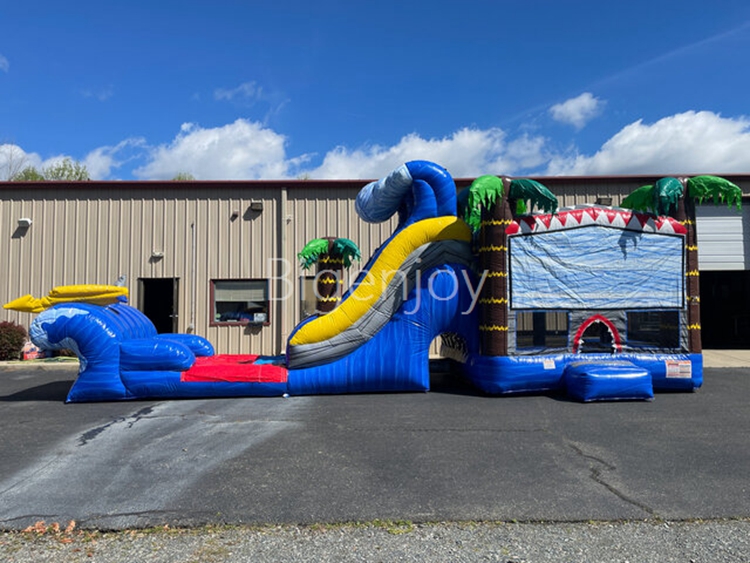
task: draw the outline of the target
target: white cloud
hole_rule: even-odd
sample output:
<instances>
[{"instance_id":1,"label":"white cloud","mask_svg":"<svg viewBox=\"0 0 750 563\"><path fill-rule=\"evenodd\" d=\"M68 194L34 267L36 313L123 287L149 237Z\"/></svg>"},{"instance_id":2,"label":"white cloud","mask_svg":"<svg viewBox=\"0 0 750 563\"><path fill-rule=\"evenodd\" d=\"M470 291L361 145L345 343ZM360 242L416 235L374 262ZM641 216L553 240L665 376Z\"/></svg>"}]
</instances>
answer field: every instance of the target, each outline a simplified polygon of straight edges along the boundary
<instances>
[{"instance_id":1,"label":"white cloud","mask_svg":"<svg viewBox=\"0 0 750 563\"><path fill-rule=\"evenodd\" d=\"M111 179L112 172L132 160L142 156L145 140L137 138L131 138L123 141L114 146L104 146L91 151L81 162L86 168L92 180L104 180ZM0 145L0 181L8 179L25 168L32 167L38 171L58 165L66 159L77 161L79 160L67 154L59 154L43 159L38 153L27 153L19 146L7 143Z\"/></svg>"},{"instance_id":2,"label":"white cloud","mask_svg":"<svg viewBox=\"0 0 750 563\"><path fill-rule=\"evenodd\" d=\"M495 128L484 130L464 128L447 137L436 139L425 139L416 134L406 135L394 146L372 146L353 149L338 147L326 153L320 165L313 168L303 168L312 159L308 154L290 158L285 153L286 137L258 123L239 119L234 123L214 128L204 128L187 122L172 142L149 150L148 163L134 170L134 176L143 179L170 179L180 172L190 173L197 179L277 179L303 176L319 179L379 178L407 161L421 159L434 161L444 166L456 177L470 177L486 173L511 174L527 168L543 166L547 161L544 152L544 138L525 135L510 141L503 130ZM106 170L108 151L96 150L90 156L104 159L102 166ZM96 166L92 163L88 170L93 171Z\"/></svg>"},{"instance_id":3,"label":"white cloud","mask_svg":"<svg viewBox=\"0 0 750 563\"><path fill-rule=\"evenodd\" d=\"M259 98L262 94L262 88L257 86L256 82L252 81L243 83L237 87L232 89L217 88L214 92L214 98L217 100L226 100L230 101L236 98L250 99Z\"/></svg>"},{"instance_id":4,"label":"white cloud","mask_svg":"<svg viewBox=\"0 0 750 563\"><path fill-rule=\"evenodd\" d=\"M0 55L0 70L8 73L10 65L9 62L7 58L1 54Z\"/></svg>"},{"instance_id":5,"label":"white cloud","mask_svg":"<svg viewBox=\"0 0 750 563\"><path fill-rule=\"evenodd\" d=\"M87 154L83 161L93 179L110 179L117 174L143 179L172 179L179 173L190 173L197 179L276 179L306 177L321 179L366 179L382 177L405 162L422 159L436 162L446 167L454 177L473 177L484 174L531 175L537 174L572 175L741 173L750 171L750 118L725 118L715 113L690 111L661 119L650 125L640 120L628 125L614 135L592 155L581 154L575 147L564 153L552 153L546 138L529 133L512 137L500 128L464 128L442 138L424 138L413 132L389 146L335 147L313 165L311 155L287 156L286 137L260 123L242 119L223 126L207 128L191 123L185 123L171 142L150 148L144 139L127 139L116 145L100 147ZM58 162L64 155L43 159L37 154L25 152L14 145L0 145L0 173L4 171L3 147L17 162L21 159L38 169ZM130 172L136 162L142 164Z\"/></svg>"},{"instance_id":6,"label":"white cloud","mask_svg":"<svg viewBox=\"0 0 750 563\"><path fill-rule=\"evenodd\" d=\"M85 98L93 98L97 100L102 102L107 100L114 95L114 89L111 85L97 90L85 89L80 91L81 95Z\"/></svg>"},{"instance_id":7,"label":"white cloud","mask_svg":"<svg viewBox=\"0 0 750 563\"><path fill-rule=\"evenodd\" d=\"M32 166L38 169L41 165L42 161L41 157L35 153L26 153L20 146L9 143L0 144L0 182L9 179L26 168Z\"/></svg>"},{"instance_id":8,"label":"white cloud","mask_svg":"<svg viewBox=\"0 0 750 563\"><path fill-rule=\"evenodd\" d=\"M549 111L554 120L566 124L572 125L578 130L582 129L586 124L601 113L604 102L594 96L588 92L587 92L561 103L552 106Z\"/></svg>"},{"instance_id":9,"label":"white cloud","mask_svg":"<svg viewBox=\"0 0 750 563\"><path fill-rule=\"evenodd\" d=\"M145 140L141 138L131 138L123 141L114 146L105 146L97 148L86 155L82 162L85 165L90 177L94 180L98 180L111 179L114 170L121 168L124 164L142 156L142 150L145 146Z\"/></svg>"},{"instance_id":10,"label":"white cloud","mask_svg":"<svg viewBox=\"0 0 750 563\"><path fill-rule=\"evenodd\" d=\"M282 91L268 90L254 81L247 81L234 88L216 88L213 93L213 98L218 101L230 102L234 106L246 108L252 108L256 114L263 114L262 122L267 124L274 115L279 114L282 110L290 101ZM196 101L200 101L200 95L197 94L192 97Z\"/></svg>"},{"instance_id":11,"label":"white cloud","mask_svg":"<svg viewBox=\"0 0 750 563\"><path fill-rule=\"evenodd\" d=\"M350 150L341 146L328 152L320 166L304 173L309 177L330 179L337 178L379 178L409 160L430 160L441 164L455 177L471 177L487 173L510 174L520 169L543 164L545 160L543 154L544 140L540 137L524 137L508 142L505 132L497 128L484 130L464 128L447 137L439 139L425 139L414 133L403 137L397 144L390 147L375 146Z\"/></svg>"},{"instance_id":12,"label":"white cloud","mask_svg":"<svg viewBox=\"0 0 750 563\"><path fill-rule=\"evenodd\" d=\"M67 159L77 161L74 157L64 154L59 154L43 159L38 153L27 153L20 146L9 144L0 145L0 180L4 180L26 168L33 167L38 171L58 165ZM109 167L102 166L101 159L96 156L117 149L114 147L102 147L91 152L81 163L85 165L92 179L106 179L110 170L116 164L112 158ZM124 140L118 147L128 142Z\"/></svg>"},{"instance_id":13,"label":"white cloud","mask_svg":"<svg viewBox=\"0 0 750 563\"><path fill-rule=\"evenodd\" d=\"M300 160L286 158L285 149L286 137L257 123L238 118L234 123L214 128L204 128L192 123L183 124L180 132L171 143L151 149L148 163L134 170L134 176L143 179L170 179L182 172L191 174L197 179L271 179L288 177L288 169Z\"/></svg>"},{"instance_id":14,"label":"white cloud","mask_svg":"<svg viewBox=\"0 0 750 563\"><path fill-rule=\"evenodd\" d=\"M113 168L117 166L114 157L114 153L110 147L100 147L89 153L85 158L83 162L88 172L91 179L96 180L108 179L109 178Z\"/></svg>"},{"instance_id":15,"label":"white cloud","mask_svg":"<svg viewBox=\"0 0 750 563\"><path fill-rule=\"evenodd\" d=\"M746 172L750 170L750 120L744 117L736 118L726 118L709 111L690 111L661 119L653 124L645 124L640 120L626 126L612 137L592 156L578 155L553 157L546 172L553 175L641 174L663 174L730 173Z\"/></svg>"},{"instance_id":16,"label":"white cloud","mask_svg":"<svg viewBox=\"0 0 750 563\"><path fill-rule=\"evenodd\" d=\"M76 160L69 156L61 154L44 159L38 154L25 152L21 147L13 144L4 144L0 146L0 180L8 179L25 169L31 167L41 172L43 169L55 166L67 159Z\"/></svg>"}]
</instances>

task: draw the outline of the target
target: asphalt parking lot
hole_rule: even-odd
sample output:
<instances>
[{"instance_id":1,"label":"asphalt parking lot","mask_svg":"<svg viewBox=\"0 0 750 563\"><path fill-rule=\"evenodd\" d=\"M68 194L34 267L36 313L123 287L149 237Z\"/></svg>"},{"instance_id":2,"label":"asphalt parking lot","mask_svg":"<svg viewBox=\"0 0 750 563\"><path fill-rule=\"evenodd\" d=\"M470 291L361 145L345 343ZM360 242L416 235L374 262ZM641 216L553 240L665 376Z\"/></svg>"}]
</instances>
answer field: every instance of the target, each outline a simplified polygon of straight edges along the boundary
<instances>
[{"instance_id":1,"label":"asphalt parking lot","mask_svg":"<svg viewBox=\"0 0 750 563\"><path fill-rule=\"evenodd\" d=\"M750 408L750 367L706 368L704 387L696 393L660 393L653 402L576 403L557 395L487 398L450 377L436 377L431 393L66 404L63 400L77 372L69 366L0 366L0 398L3 430L0 440L0 529L19 530L41 520L64 523L74 519L79 528L115 529L216 524L301 524L367 521L454 522L480 521L557 522L725 519L750 518Z\"/></svg>"}]
</instances>

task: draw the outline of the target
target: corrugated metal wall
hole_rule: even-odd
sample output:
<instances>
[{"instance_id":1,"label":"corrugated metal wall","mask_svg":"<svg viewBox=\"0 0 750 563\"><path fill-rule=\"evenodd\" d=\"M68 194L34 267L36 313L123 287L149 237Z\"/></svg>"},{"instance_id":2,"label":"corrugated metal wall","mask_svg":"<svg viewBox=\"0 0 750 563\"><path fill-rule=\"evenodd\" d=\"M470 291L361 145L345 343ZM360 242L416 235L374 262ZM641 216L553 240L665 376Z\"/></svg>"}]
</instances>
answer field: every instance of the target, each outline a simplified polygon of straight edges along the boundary
<instances>
[{"instance_id":1,"label":"corrugated metal wall","mask_svg":"<svg viewBox=\"0 0 750 563\"><path fill-rule=\"evenodd\" d=\"M643 184L638 180L602 178L592 183L592 178L544 178L539 180L552 191L558 198L560 207L569 207L577 205L594 203L599 198L611 198L611 205L616 206L636 188Z\"/></svg>"},{"instance_id":2,"label":"corrugated metal wall","mask_svg":"<svg viewBox=\"0 0 750 563\"><path fill-rule=\"evenodd\" d=\"M369 258L387 237L391 235L396 226L396 219L378 224L370 224L361 220L354 209L354 202L360 186L350 188L318 188L313 191L306 186L296 187L288 190L288 201L286 258L292 262L294 288L299 288L300 277L314 275L314 267L306 272L300 268L296 256L311 239L325 237L349 238L360 248L362 256L361 262L355 262L344 274L344 288L348 288ZM300 298L297 292L294 301L284 308L291 314L289 319L290 329L301 320Z\"/></svg>"},{"instance_id":3,"label":"corrugated metal wall","mask_svg":"<svg viewBox=\"0 0 750 563\"><path fill-rule=\"evenodd\" d=\"M730 208L725 205L719 206L705 204L697 207L696 211L697 219L697 239L699 256L699 267L701 271L718 271L743 270L750 269L750 209L744 206L742 210Z\"/></svg>"},{"instance_id":4,"label":"corrugated metal wall","mask_svg":"<svg viewBox=\"0 0 750 563\"><path fill-rule=\"evenodd\" d=\"M269 327L209 326L210 302L210 279L265 278L270 276L266 257L276 256L279 249L279 228L280 190L274 187L206 185L171 186L123 183L98 189L88 184L62 185L56 189L45 186L3 187L0 208L0 232L11 234L2 247L0 262L7 268L0 291L2 303L29 292L36 297L45 296L54 286L86 283L113 284L120 275L126 275L132 304L138 303L139 278L175 278L179 280L178 331L187 332L194 316L195 332L207 337L218 349L228 353L247 353L252 350L267 353L280 349L278 336L273 329L279 317ZM28 325L33 315L2 310L2 318ZM27 230L16 227L21 216L31 218L32 224ZM259 213L248 211L251 201L263 202L263 211ZM232 219L233 211L239 211L239 217Z\"/></svg>"},{"instance_id":5,"label":"corrugated metal wall","mask_svg":"<svg viewBox=\"0 0 750 563\"><path fill-rule=\"evenodd\" d=\"M366 181L298 181L282 182L115 182L0 184L0 267L5 268L0 278L0 302L4 303L28 293L41 298L55 286L82 283L112 284L121 275L126 275L132 304L139 304L139 278L176 278L179 282L177 330L183 332L193 331L209 339L220 353L249 353L274 354L282 352L288 335L301 318L299 286L303 273L295 256L310 239L327 236L348 237L362 250L362 263L353 265L348 272L350 280L395 227L396 219L375 226L361 221L354 211L354 198ZM268 326L214 326L211 322L210 283L211 279L249 279L271 279L271 308ZM625 178L540 178L560 199L561 207L593 202L597 197L612 197L613 206L634 189L653 180L645 177ZM34 315L0 310L0 320L12 320L28 326ZM33 224L26 229L17 226L20 218L29 217ZM747 190L750 186L750 177L734 180ZM263 211L251 211L251 202L262 202ZM459 179L458 186L470 185L471 179Z\"/></svg>"}]
</instances>

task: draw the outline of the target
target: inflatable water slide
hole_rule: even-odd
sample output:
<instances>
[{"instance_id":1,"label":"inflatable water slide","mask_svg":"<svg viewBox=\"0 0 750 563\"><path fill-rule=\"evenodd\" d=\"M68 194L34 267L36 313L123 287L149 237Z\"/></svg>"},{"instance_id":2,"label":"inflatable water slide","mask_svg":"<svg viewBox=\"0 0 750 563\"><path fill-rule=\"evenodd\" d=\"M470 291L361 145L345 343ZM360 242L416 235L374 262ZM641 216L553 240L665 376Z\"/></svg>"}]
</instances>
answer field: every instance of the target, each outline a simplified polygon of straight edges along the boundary
<instances>
[{"instance_id":1,"label":"inflatable water slide","mask_svg":"<svg viewBox=\"0 0 750 563\"><path fill-rule=\"evenodd\" d=\"M384 179L364 187L357 200L357 212L367 221L385 221L398 212L400 220L396 231L379 247L333 312L311 316L293 330L283 358L265 358L252 355L215 355L211 343L196 335L158 334L149 320L109 286L84 286L78 293L88 293L90 302L102 294L97 303L75 301L56 303L44 298L48 307L28 307L29 295L5 306L39 313L32 323L29 334L37 347L50 350L73 349L80 360L80 372L67 398L68 402L119 400L125 399L300 395L305 394L389 391L424 391L429 389L429 347L434 338L445 331L456 332L469 342L476 342L475 274L472 268L471 230L457 214L455 182L446 170L430 162L414 161L399 168Z\"/></svg>"},{"instance_id":2,"label":"inflatable water slide","mask_svg":"<svg viewBox=\"0 0 750 563\"><path fill-rule=\"evenodd\" d=\"M449 171L429 161L411 161L360 190L355 207L362 220L378 223L398 214L398 227L373 255L334 309L308 317L291 332L284 357L216 355L210 342L197 335L158 334L149 319L127 303L127 291L109 286L74 286L56 289L46 298L21 297L4 307L38 313L29 330L32 341L43 350L72 349L80 360L80 372L66 400L70 402L162 398L265 396L430 390L429 349L435 337L442 336L443 355L456 361L456 370L487 395L563 391L576 400L651 400L654 390L695 390L703 384L694 203L707 198L739 206L740 188L718 177L665 178L635 191L620 208L588 204L559 210L556 197L534 180L482 176L459 195Z\"/></svg>"}]
</instances>

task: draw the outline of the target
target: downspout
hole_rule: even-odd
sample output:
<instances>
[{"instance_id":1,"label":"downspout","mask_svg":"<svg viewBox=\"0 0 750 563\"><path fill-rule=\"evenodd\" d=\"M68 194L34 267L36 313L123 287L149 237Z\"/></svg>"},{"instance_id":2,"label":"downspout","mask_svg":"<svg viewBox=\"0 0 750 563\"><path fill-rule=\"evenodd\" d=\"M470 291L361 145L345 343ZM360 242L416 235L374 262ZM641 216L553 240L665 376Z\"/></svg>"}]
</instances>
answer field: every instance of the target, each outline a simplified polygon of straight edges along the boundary
<instances>
[{"instance_id":1,"label":"downspout","mask_svg":"<svg viewBox=\"0 0 750 563\"><path fill-rule=\"evenodd\" d=\"M197 260L196 253L196 235L195 222L191 222L191 293L190 316L190 322L187 328L187 332L191 333L195 331L195 322L197 298L196 267Z\"/></svg>"},{"instance_id":2,"label":"downspout","mask_svg":"<svg viewBox=\"0 0 750 563\"><path fill-rule=\"evenodd\" d=\"M280 269L283 268L287 274L291 275L293 268L292 264L287 259L287 226L292 220L291 216L287 216L288 194L288 190L286 186L282 186L280 192L280 208L277 215L279 228L281 230L278 251L280 260L277 261ZM294 311L293 302L291 308L287 302L285 307L282 299L277 298L289 288L284 286L286 280L282 279L283 272L279 271L276 290L277 291L276 310L276 315L279 320L278 327L279 325L278 339L275 352L277 354L284 354L286 341L289 334L288 321L287 316Z\"/></svg>"}]
</instances>

